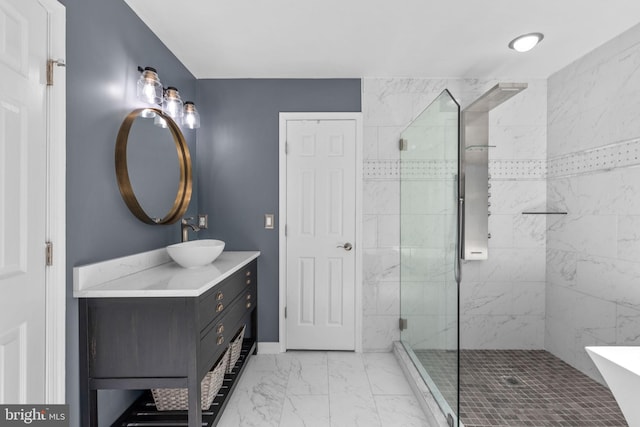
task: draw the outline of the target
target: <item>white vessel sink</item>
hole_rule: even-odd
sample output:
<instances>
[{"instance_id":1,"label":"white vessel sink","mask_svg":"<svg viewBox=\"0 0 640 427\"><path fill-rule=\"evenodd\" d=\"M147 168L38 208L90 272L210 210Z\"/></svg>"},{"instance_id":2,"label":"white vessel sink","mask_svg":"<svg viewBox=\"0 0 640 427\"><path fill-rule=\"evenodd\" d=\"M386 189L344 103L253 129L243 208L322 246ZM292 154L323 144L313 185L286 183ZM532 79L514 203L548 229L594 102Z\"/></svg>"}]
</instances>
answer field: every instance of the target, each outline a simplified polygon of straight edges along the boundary
<instances>
[{"instance_id":1,"label":"white vessel sink","mask_svg":"<svg viewBox=\"0 0 640 427\"><path fill-rule=\"evenodd\" d=\"M584 347L607 383L617 402L629 426L640 426L640 405L638 405L640 393L640 346L595 346L591 347Z\"/></svg>"},{"instance_id":2,"label":"white vessel sink","mask_svg":"<svg viewBox=\"0 0 640 427\"><path fill-rule=\"evenodd\" d=\"M187 268L194 268L206 266L214 261L223 251L225 244L223 241L211 239L204 239L185 242L171 245L166 248L171 258L182 267Z\"/></svg>"}]
</instances>

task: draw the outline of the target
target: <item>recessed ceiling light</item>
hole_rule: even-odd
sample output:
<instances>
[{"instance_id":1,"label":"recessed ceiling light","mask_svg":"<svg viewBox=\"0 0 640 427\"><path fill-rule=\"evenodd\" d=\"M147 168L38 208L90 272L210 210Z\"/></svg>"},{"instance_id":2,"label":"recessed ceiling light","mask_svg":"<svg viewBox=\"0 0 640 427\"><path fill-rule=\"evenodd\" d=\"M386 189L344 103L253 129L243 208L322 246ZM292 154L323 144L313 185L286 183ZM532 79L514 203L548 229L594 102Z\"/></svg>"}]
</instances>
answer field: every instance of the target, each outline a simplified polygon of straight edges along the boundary
<instances>
[{"instance_id":1,"label":"recessed ceiling light","mask_svg":"<svg viewBox=\"0 0 640 427\"><path fill-rule=\"evenodd\" d=\"M529 33L517 37L509 43L508 47L519 52L526 52L530 50L543 40L544 36L542 33Z\"/></svg>"}]
</instances>

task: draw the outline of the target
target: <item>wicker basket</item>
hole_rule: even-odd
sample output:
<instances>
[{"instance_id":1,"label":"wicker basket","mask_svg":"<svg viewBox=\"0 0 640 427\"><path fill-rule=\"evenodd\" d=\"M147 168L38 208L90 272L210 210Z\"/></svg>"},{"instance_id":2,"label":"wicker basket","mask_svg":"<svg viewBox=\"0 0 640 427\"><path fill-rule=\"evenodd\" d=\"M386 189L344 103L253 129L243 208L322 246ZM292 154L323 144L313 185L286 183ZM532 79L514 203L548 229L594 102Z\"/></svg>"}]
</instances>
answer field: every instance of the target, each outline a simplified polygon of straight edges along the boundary
<instances>
[{"instance_id":1,"label":"wicker basket","mask_svg":"<svg viewBox=\"0 0 640 427\"><path fill-rule=\"evenodd\" d=\"M229 373L231 373L240 356L241 351L243 342L246 325L243 325L237 333L229 345L230 358L227 371Z\"/></svg>"},{"instance_id":2,"label":"wicker basket","mask_svg":"<svg viewBox=\"0 0 640 427\"><path fill-rule=\"evenodd\" d=\"M201 409L205 410L209 408L222 385L229 361L230 352L227 348L216 364L213 370L207 373L201 383ZM151 391L158 411L188 410L188 388L158 388Z\"/></svg>"}]
</instances>

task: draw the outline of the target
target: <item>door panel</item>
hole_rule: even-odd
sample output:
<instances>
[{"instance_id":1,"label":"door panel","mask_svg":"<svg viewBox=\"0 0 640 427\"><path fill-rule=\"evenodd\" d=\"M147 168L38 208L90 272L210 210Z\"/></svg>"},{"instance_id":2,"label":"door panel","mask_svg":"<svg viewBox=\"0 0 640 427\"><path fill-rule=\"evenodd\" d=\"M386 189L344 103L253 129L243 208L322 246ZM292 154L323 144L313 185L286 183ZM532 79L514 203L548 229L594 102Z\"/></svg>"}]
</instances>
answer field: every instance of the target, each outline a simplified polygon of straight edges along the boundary
<instances>
[{"instance_id":1,"label":"door panel","mask_svg":"<svg viewBox=\"0 0 640 427\"><path fill-rule=\"evenodd\" d=\"M287 130L287 261L287 348L294 349L355 350L355 250L347 250L342 246L346 243L353 245L355 238L355 196L356 122L352 120L290 120L286 122Z\"/></svg>"},{"instance_id":2,"label":"door panel","mask_svg":"<svg viewBox=\"0 0 640 427\"><path fill-rule=\"evenodd\" d=\"M0 229L0 403L45 403L45 265L46 163L46 67L48 43L48 14L37 0L0 0L0 80L3 86L0 95Z\"/></svg>"}]
</instances>

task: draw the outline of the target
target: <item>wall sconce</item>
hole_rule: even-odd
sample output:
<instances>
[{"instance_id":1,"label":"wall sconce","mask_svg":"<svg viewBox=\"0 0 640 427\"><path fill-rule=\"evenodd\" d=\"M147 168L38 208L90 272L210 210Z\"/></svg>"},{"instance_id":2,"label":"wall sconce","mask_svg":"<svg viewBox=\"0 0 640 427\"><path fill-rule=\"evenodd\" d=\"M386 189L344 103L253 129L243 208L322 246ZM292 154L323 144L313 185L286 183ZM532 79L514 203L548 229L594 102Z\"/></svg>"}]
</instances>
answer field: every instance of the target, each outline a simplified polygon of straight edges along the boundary
<instances>
[{"instance_id":1,"label":"wall sconce","mask_svg":"<svg viewBox=\"0 0 640 427\"><path fill-rule=\"evenodd\" d=\"M151 67L146 67L143 69L138 68L141 73L137 83L137 94L138 98L150 104L158 105L162 101L163 89L156 70Z\"/></svg>"},{"instance_id":2,"label":"wall sconce","mask_svg":"<svg viewBox=\"0 0 640 427\"><path fill-rule=\"evenodd\" d=\"M178 89L174 87L163 88L156 70L152 67L138 68L141 74L137 84L137 95L139 99L149 104L156 106L161 106L163 112L169 116L179 125L183 124L190 129L196 129L200 127L200 118L193 102L189 101L183 104ZM151 110L145 110L140 115L147 118L154 118L154 124L163 128L167 127L166 121L158 116Z\"/></svg>"},{"instance_id":3,"label":"wall sconce","mask_svg":"<svg viewBox=\"0 0 640 427\"><path fill-rule=\"evenodd\" d=\"M178 90L174 87L168 87L164 93L164 98L162 104L162 111L169 116L175 121L179 124L181 124L184 113L183 108L183 102L179 94Z\"/></svg>"},{"instance_id":4,"label":"wall sconce","mask_svg":"<svg viewBox=\"0 0 640 427\"><path fill-rule=\"evenodd\" d=\"M183 122L186 127L190 129L196 129L200 127L200 116L196 108L194 103L190 101L184 102L184 113Z\"/></svg>"}]
</instances>

